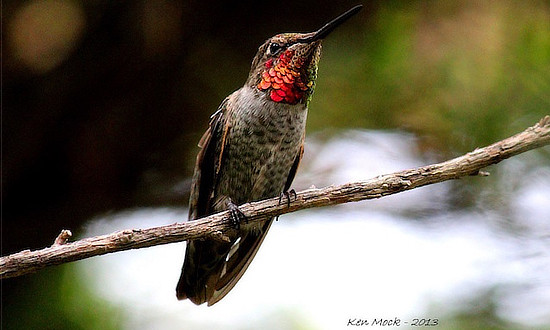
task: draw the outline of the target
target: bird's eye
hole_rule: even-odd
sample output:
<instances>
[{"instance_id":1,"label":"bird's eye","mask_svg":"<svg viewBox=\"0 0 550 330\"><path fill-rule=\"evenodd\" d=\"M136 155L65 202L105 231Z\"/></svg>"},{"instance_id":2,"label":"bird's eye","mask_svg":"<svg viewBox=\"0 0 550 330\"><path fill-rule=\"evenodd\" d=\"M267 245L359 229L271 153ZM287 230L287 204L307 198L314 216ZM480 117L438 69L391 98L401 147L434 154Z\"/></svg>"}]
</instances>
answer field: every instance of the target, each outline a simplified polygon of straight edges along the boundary
<instances>
[{"instance_id":1,"label":"bird's eye","mask_svg":"<svg viewBox=\"0 0 550 330\"><path fill-rule=\"evenodd\" d=\"M271 43L269 47L269 51L271 55L275 55L281 51L283 47L279 44L277 43Z\"/></svg>"}]
</instances>

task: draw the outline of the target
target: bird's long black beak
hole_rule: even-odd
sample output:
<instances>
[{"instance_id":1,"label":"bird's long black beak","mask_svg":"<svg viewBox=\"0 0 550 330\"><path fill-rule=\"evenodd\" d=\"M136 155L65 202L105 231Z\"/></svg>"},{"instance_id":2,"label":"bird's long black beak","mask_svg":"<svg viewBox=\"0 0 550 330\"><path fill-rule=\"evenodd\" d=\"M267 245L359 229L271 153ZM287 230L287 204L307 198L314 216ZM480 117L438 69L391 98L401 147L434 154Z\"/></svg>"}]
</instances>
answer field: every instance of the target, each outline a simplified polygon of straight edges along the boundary
<instances>
[{"instance_id":1,"label":"bird's long black beak","mask_svg":"<svg viewBox=\"0 0 550 330\"><path fill-rule=\"evenodd\" d=\"M305 38L300 39L299 42L304 43L308 43L316 41L325 38L329 34L337 27L343 23L362 9L363 5L357 5L334 19L322 27L311 35Z\"/></svg>"}]
</instances>

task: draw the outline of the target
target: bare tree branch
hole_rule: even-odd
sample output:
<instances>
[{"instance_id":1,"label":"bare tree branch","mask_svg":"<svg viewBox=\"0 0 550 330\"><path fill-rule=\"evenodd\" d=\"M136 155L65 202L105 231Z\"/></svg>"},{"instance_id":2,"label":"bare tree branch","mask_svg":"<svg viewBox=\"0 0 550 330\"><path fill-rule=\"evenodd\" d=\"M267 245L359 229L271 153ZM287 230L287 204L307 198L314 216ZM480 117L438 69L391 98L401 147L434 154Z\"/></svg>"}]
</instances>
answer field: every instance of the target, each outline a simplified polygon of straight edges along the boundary
<instances>
[{"instance_id":1,"label":"bare tree branch","mask_svg":"<svg viewBox=\"0 0 550 330\"><path fill-rule=\"evenodd\" d=\"M481 169L521 153L550 144L550 116L545 116L539 123L516 135L483 148L477 149L465 155L445 162L379 176L368 180L317 189L316 188L300 191L290 203L280 203L278 197L242 205L238 208L248 217L249 221L261 221L266 218L309 208L339 204L377 198L427 185L471 175L487 175ZM130 229L68 243L66 242L70 235L70 231L63 231L51 247L33 251L27 250L0 258L0 279L18 276L37 271L42 268L114 252L140 248L195 239L205 239L228 240L228 236L235 233L227 211L193 221L146 229Z\"/></svg>"}]
</instances>

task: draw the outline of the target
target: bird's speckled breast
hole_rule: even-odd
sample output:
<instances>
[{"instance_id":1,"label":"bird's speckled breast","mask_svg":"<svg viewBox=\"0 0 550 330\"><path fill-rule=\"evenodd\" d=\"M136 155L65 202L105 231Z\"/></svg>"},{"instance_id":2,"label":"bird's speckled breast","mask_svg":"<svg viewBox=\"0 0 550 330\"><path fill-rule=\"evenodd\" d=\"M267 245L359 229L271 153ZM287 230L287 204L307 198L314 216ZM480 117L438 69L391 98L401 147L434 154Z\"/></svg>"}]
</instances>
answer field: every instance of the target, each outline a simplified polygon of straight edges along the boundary
<instances>
[{"instance_id":1,"label":"bird's speckled breast","mask_svg":"<svg viewBox=\"0 0 550 330\"><path fill-rule=\"evenodd\" d=\"M274 102L268 99L266 94L250 87L244 87L232 95L229 101L231 106L236 107L228 115L233 117L230 121L232 125L229 132L226 152L215 195L230 197L235 204L240 204L265 198L279 196L283 189L294 161L300 150L304 138L307 109L304 104L297 104L293 105Z\"/></svg>"}]
</instances>

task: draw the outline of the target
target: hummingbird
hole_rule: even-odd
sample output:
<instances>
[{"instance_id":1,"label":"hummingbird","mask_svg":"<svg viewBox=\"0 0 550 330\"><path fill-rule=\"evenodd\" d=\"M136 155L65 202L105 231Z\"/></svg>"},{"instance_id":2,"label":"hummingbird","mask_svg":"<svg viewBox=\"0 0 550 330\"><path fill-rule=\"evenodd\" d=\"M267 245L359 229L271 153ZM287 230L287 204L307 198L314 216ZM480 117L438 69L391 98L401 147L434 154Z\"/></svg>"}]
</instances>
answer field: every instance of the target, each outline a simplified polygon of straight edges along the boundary
<instances>
[{"instance_id":1,"label":"hummingbird","mask_svg":"<svg viewBox=\"0 0 550 330\"><path fill-rule=\"evenodd\" d=\"M206 239L188 242L181 274L176 290L178 300L188 299L198 305L205 303L210 306L221 300L235 285L245 272L258 250L273 221L273 217L262 222L247 223L246 217L237 207L244 203L285 195L290 201L289 190L303 155L307 112L315 85L322 40L341 24L359 11L363 6L357 5L312 33L282 33L269 38L259 48L252 62L250 73L245 85L227 97L211 117L208 128L200 140L191 189L189 208L190 221L229 209L237 234L229 237L229 243Z\"/></svg>"}]
</instances>

